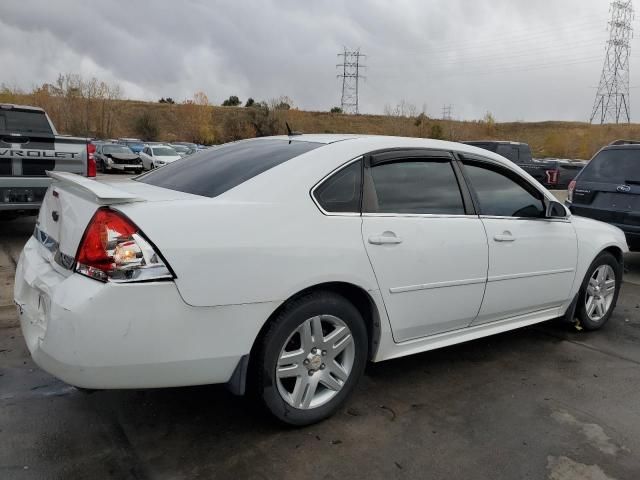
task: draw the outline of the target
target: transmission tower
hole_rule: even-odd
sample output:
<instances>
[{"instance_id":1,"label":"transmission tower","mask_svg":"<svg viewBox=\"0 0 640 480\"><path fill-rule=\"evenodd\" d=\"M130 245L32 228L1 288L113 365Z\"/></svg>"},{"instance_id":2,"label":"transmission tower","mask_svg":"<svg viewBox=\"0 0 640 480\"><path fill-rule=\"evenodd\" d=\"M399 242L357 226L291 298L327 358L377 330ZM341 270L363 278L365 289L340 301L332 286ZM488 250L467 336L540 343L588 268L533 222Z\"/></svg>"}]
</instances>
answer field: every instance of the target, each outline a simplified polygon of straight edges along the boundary
<instances>
[{"instance_id":1,"label":"transmission tower","mask_svg":"<svg viewBox=\"0 0 640 480\"><path fill-rule=\"evenodd\" d=\"M623 122L630 123L629 70L630 41L633 35L632 22L634 15L632 0L614 0L610 5L611 18L609 25L610 37L607 43L605 60L592 112L590 121L602 124L609 122L619 123Z\"/></svg>"},{"instance_id":2,"label":"transmission tower","mask_svg":"<svg viewBox=\"0 0 640 480\"><path fill-rule=\"evenodd\" d=\"M452 120L452 108L453 108L451 104L447 105L444 105L442 109L442 120Z\"/></svg>"},{"instance_id":3,"label":"transmission tower","mask_svg":"<svg viewBox=\"0 0 640 480\"><path fill-rule=\"evenodd\" d=\"M343 113L359 114L359 79L366 78L359 72L366 67L360 61L367 56L362 54L359 49L350 51L345 48L343 52L337 55L342 58L342 63L337 65L341 72L336 76L342 79L342 85L341 106Z\"/></svg>"}]
</instances>

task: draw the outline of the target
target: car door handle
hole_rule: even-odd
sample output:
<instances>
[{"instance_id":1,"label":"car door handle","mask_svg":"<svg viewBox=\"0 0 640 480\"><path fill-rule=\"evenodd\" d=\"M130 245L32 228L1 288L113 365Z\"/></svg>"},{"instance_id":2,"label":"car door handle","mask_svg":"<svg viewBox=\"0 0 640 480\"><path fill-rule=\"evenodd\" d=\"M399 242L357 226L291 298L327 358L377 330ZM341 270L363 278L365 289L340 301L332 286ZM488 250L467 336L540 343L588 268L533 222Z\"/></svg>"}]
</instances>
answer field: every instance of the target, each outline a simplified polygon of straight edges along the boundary
<instances>
[{"instance_id":1,"label":"car door handle","mask_svg":"<svg viewBox=\"0 0 640 480\"><path fill-rule=\"evenodd\" d=\"M391 244L398 244L402 243L402 239L396 235L392 232L387 231L380 235L370 236L368 240L370 244L376 245Z\"/></svg>"},{"instance_id":2,"label":"car door handle","mask_svg":"<svg viewBox=\"0 0 640 480\"><path fill-rule=\"evenodd\" d=\"M498 234L493 237L495 242L513 242L516 240L510 232L507 231L502 234Z\"/></svg>"}]
</instances>

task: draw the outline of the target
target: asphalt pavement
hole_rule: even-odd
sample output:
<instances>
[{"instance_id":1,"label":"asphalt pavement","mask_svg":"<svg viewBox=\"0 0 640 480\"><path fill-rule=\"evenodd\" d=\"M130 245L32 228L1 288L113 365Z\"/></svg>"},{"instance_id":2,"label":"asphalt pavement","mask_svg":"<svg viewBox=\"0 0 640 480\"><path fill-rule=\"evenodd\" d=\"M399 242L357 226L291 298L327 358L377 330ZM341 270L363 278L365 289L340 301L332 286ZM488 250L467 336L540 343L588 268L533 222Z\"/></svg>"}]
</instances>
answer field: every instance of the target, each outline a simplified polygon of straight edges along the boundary
<instances>
[{"instance_id":1,"label":"asphalt pavement","mask_svg":"<svg viewBox=\"0 0 640 480\"><path fill-rule=\"evenodd\" d=\"M369 366L353 397L336 416L318 425L295 429L274 422L250 400L233 396L222 386L84 393L44 373L31 361L16 321L11 299L14 262L33 228L33 217L0 224L0 479L188 479L192 478L249 479L445 478L450 479L640 479L640 285L640 254L628 255L625 281L616 311L606 328L596 333L579 332L561 322L551 322L472 342Z\"/></svg>"}]
</instances>

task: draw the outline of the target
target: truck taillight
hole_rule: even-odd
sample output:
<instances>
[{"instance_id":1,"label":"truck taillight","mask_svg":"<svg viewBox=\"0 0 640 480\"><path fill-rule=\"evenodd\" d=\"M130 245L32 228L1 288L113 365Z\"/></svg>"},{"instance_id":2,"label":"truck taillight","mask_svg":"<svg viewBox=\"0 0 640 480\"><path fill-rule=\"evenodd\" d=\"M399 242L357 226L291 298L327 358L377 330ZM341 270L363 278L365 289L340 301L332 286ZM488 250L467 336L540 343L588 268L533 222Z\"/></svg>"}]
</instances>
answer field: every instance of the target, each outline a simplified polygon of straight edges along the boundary
<instances>
[{"instance_id":1,"label":"truck taillight","mask_svg":"<svg viewBox=\"0 0 640 480\"><path fill-rule=\"evenodd\" d=\"M96 177L97 171L96 163L94 153L95 155L96 147L93 143L87 143L87 177Z\"/></svg>"},{"instance_id":2,"label":"truck taillight","mask_svg":"<svg viewBox=\"0 0 640 480\"><path fill-rule=\"evenodd\" d=\"M573 194L576 186L576 182L577 181L573 180L569 183L568 187L567 200L567 201L572 202L573 200Z\"/></svg>"},{"instance_id":3,"label":"truck taillight","mask_svg":"<svg viewBox=\"0 0 640 480\"><path fill-rule=\"evenodd\" d=\"M100 281L121 283L139 281L164 280L175 278L166 263L134 223L122 214L104 207L96 211L85 231L76 254L76 272Z\"/></svg>"},{"instance_id":4,"label":"truck taillight","mask_svg":"<svg viewBox=\"0 0 640 480\"><path fill-rule=\"evenodd\" d=\"M558 169L554 169L552 170L546 170L547 182L549 185L553 186L557 185L559 176L559 171Z\"/></svg>"}]
</instances>

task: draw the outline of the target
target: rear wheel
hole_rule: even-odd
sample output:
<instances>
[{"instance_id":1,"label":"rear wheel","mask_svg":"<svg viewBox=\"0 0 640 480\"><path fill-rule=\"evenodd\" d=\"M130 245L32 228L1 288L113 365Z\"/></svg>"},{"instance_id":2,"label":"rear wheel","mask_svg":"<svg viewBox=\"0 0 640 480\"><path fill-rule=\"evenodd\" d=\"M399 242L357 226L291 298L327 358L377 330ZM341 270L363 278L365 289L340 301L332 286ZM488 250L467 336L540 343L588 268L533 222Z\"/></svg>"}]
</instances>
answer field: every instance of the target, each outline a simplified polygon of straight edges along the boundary
<instances>
[{"instance_id":1,"label":"rear wheel","mask_svg":"<svg viewBox=\"0 0 640 480\"><path fill-rule=\"evenodd\" d=\"M583 281L576 311L576 316L585 330L595 330L601 328L609 319L616 305L622 279L622 269L620 264L614 256L607 252L603 252L592 263Z\"/></svg>"},{"instance_id":2,"label":"rear wheel","mask_svg":"<svg viewBox=\"0 0 640 480\"><path fill-rule=\"evenodd\" d=\"M368 338L363 319L358 310L342 296L328 292L315 292L300 298L287 305L274 321L262 339L257 359L256 372L257 393L268 410L281 421L300 426L315 423L333 414L347 399L363 373L367 358Z\"/></svg>"}]
</instances>

